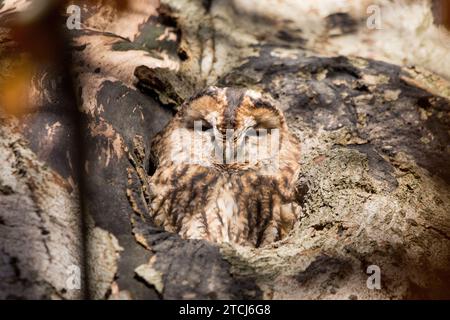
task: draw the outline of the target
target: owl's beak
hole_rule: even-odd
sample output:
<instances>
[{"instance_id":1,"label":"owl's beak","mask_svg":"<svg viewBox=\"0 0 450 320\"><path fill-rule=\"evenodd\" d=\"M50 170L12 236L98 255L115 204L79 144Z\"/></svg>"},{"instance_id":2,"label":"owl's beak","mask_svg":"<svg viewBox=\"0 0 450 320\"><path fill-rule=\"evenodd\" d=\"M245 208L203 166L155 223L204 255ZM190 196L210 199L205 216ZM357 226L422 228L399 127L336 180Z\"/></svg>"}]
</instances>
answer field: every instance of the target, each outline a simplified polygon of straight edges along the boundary
<instances>
[{"instance_id":1,"label":"owl's beak","mask_svg":"<svg viewBox=\"0 0 450 320\"><path fill-rule=\"evenodd\" d=\"M243 147L243 143L245 135L240 132L236 132L232 129L228 129L224 132L220 131L215 128L214 131L214 145L216 152L215 156L217 163L222 164L229 165L233 165L239 162L239 150Z\"/></svg>"},{"instance_id":2,"label":"owl's beak","mask_svg":"<svg viewBox=\"0 0 450 320\"><path fill-rule=\"evenodd\" d=\"M233 129L228 129L224 132L219 131L218 129L214 128L214 138L215 156L217 163L222 164L228 164L232 163L234 158L233 135Z\"/></svg>"}]
</instances>

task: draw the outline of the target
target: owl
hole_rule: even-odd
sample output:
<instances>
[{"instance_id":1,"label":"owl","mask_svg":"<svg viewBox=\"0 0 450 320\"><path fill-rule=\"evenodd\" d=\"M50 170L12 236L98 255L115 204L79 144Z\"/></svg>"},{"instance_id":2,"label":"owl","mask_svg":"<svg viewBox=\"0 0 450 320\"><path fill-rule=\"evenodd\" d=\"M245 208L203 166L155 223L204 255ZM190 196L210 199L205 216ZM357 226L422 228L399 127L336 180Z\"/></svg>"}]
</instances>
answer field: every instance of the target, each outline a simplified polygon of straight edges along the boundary
<instances>
[{"instance_id":1,"label":"owl","mask_svg":"<svg viewBox=\"0 0 450 320\"><path fill-rule=\"evenodd\" d=\"M209 87L184 102L174 117L152 142L152 156L157 169L150 178L151 196L150 213L155 224L186 239L203 239L217 243L228 243L245 246L260 247L281 239L287 235L299 217L301 209L295 201L296 184L300 170L300 147L298 139L289 131L283 114L270 97L264 97L255 91L236 88Z\"/></svg>"}]
</instances>

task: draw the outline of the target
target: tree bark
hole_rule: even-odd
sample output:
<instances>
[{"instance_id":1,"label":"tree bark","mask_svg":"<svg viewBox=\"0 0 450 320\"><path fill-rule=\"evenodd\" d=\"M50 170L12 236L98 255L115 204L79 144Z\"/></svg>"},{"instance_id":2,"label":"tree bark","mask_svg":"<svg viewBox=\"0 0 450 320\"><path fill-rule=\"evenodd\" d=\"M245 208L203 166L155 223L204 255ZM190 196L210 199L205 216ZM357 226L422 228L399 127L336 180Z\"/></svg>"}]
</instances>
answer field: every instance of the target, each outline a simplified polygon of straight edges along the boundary
<instances>
[{"instance_id":1,"label":"tree bark","mask_svg":"<svg viewBox=\"0 0 450 320\"><path fill-rule=\"evenodd\" d=\"M151 8L143 1L134 1L135 11L109 11L92 5L83 14L85 29L71 32L73 62L72 71L81 118L83 157L81 165L83 180L73 182L73 191L81 183L82 207L76 191L70 192L67 186L73 176L52 161L57 157L43 151L40 142L49 140L50 130L37 132L9 117L1 122L0 139L2 171L0 183L0 219L1 237L0 294L6 297L145 299L375 299L450 298L450 147L450 85L446 79L419 67L406 66L350 55L335 55L330 46L318 45L319 40L332 43L358 33L366 24L349 14L337 12L320 20L323 24L320 35L309 31L313 17L305 17L305 25L271 17L268 2L252 11L241 1L181 1L167 0ZM271 94L283 109L290 128L300 139L302 156L299 203L304 215L287 238L270 246L255 249L218 245L199 240L184 240L153 225L149 213L148 177L154 169L150 159L150 140L172 117L178 105L197 90L208 85L245 87ZM68 290L65 269L72 264L84 267L87 290ZM381 287L377 290L368 284L374 266L380 270ZM66 147L51 140L54 152ZM58 120L44 116L50 129ZM63 131L72 128L60 121Z\"/></svg>"}]
</instances>

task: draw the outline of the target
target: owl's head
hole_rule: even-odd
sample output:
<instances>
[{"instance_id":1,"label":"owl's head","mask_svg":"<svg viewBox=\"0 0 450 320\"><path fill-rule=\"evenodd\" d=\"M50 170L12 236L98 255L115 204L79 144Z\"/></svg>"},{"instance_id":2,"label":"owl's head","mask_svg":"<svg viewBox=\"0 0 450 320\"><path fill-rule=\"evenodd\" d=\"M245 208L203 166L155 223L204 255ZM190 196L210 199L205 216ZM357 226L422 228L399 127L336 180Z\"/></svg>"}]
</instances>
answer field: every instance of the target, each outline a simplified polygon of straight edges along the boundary
<instances>
[{"instance_id":1,"label":"owl's head","mask_svg":"<svg viewBox=\"0 0 450 320\"><path fill-rule=\"evenodd\" d=\"M242 170L253 170L263 174L275 174L282 166L291 165L289 159L299 151L298 141L289 131L282 111L276 106L271 98L263 96L255 91L235 88L227 88L209 87L187 100L181 107L177 114L157 138L153 146L160 165L176 163L206 166L230 172L234 172Z\"/></svg>"}]
</instances>

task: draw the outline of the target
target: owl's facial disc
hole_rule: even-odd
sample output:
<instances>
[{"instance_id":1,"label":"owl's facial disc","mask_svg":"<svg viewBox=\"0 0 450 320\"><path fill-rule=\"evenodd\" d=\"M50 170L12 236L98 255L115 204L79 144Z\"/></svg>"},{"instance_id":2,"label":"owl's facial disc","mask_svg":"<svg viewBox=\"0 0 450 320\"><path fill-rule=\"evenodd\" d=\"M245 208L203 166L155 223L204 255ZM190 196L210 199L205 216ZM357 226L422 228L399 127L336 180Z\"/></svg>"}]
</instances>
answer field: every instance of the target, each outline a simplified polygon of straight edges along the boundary
<instances>
[{"instance_id":1,"label":"owl's facial disc","mask_svg":"<svg viewBox=\"0 0 450 320\"><path fill-rule=\"evenodd\" d=\"M273 169L278 167L278 158L281 141L280 130L286 130L283 116L280 110L267 100L262 99L260 95L250 94L246 90L228 88L224 89L214 88L208 90L201 95L193 98L187 102L178 117L182 128L174 141L177 141L176 151L173 160L177 157L186 161L208 167L213 166L223 170L242 170L268 168Z\"/></svg>"},{"instance_id":2,"label":"owl's facial disc","mask_svg":"<svg viewBox=\"0 0 450 320\"><path fill-rule=\"evenodd\" d=\"M263 166L274 165L272 162L277 160L280 142L279 141L280 136L277 128L267 129L261 126L252 118L248 118L241 126L237 126L233 128L219 128L215 125L207 130L198 131L198 137L207 137L205 145L202 146L202 150L209 150L210 162L214 165L226 170L246 170L250 168L256 168L260 169ZM201 140L205 143L205 138Z\"/></svg>"}]
</instances>

